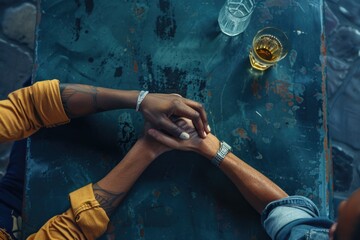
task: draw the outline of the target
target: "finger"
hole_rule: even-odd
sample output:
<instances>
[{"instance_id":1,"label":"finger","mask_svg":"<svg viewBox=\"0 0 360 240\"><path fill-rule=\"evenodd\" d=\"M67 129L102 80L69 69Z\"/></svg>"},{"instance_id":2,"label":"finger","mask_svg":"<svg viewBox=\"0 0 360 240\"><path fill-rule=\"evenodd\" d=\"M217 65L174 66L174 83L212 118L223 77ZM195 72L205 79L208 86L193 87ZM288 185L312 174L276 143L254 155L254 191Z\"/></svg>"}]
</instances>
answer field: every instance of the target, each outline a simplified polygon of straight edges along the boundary
<instances>
[{"instance_id":1,"label":"finger","mask_svg":"<svg viewBox=\"0 0 360 240\"><path fill-rule=\"evenodd\" d=\"M190 135L180 127L173 122L169 119L168 118L164 118L159 121L159 127L163 130L167 132L171 135L177 138L179 138L183 140L188 140L190 137Z\"/></svg>"},{"instance_id":2,"label":"finger","mask_svg":"<svg viewBox=\"0 0 360 240\"><path fill-rule=\"evenodd\" d=\"M189 134L191 136L195 134L198 135L198 134L192 123L192 121L190 119L181 117L182 118L178 118L174 121L173 122L179 127Z\"/></svg>"},{"instance_id":3,"label":"finger","mask_svg":"<svg viewBox=\"0 0 360 240\"><path fill-rule=\"evenodd\" d=\"M199 135L200 136L204 138L207 135L205 131L203 122L201 117L199 113L195 110L182 102L178 102L176 105L175 115L185 117L191 119Z\"/></svg>"},{"instance_id":4,"label":"finger","mask_svg":"<svg viewBox=\"0 0 360 240\"><path fill-rule=\"evenodd\" d=\"M194 109L199 113L203 124L205 127L207 133L210 133L211 129L208 123L207 114L205 110L201 104L195 101L190 100L185 98L186 99L183 99L185 104Z\"/></svg>"},{"instance_id":5,"label":"finger","mask_svg":"<svg viewBox=\"0 0 360 240\"><path fill-rule=\"evenodd\" d=\"M183 97L179 94L175 93L171 93L171 95L174 95L182 98Z\"/></svg>"},{"instance_id":6,"label":"finger","mask_svg":"<svg viewBox=\"0 0 360 240\"><path fill-rule=\"evenodd\" d=\"M150 129L146 132L157 141L171 148L177 148L178 142L173 138L155 129Z\"/></svg>"}]
</instances>

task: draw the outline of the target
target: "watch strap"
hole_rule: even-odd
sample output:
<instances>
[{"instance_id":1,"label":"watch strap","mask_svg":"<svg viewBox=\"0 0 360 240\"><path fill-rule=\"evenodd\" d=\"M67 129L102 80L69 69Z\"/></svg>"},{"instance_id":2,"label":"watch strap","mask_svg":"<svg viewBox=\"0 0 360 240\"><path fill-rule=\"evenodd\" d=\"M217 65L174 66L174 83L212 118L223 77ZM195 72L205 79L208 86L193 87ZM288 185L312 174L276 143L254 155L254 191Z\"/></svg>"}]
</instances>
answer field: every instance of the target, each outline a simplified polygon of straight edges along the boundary
<instances>
[{"instance_id":1,"label":"watch strap","mask_svg":"<svg viewBox=\"0 0 360 240\"><path fill-rule=\"evenodd\" d=\"M225 142L223 140L220 144L220 147L216 154L212 159L211 161L215 166L219 167L221 163L224 159L227 154L232 151L232 147Z\"/></svg>"}]
</instances>

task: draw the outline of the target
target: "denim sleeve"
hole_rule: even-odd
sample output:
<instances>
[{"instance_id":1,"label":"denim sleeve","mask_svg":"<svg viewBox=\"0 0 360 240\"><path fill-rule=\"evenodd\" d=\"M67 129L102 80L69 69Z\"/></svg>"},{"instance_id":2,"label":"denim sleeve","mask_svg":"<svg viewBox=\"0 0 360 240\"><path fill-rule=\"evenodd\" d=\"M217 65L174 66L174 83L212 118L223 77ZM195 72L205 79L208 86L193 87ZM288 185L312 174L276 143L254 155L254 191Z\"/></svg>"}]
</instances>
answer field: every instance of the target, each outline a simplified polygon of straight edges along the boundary
<instances>
[{"instance_id":1,"label":"denim sleeve","mask_svg":"<svg viewBox=\"0 0 360 240\"><path fill-rule=\"evenodd\" d=\"M294 221L301 219L305 219L314 218L319 216L319 211L315 204L309 199L305 197L299 196L291 196L286 198L285 198L269 203L263 211L261 218L262 225L268 234L272 239L276 239L277 235L283 227Z\"/></svg>"}]
</instances>

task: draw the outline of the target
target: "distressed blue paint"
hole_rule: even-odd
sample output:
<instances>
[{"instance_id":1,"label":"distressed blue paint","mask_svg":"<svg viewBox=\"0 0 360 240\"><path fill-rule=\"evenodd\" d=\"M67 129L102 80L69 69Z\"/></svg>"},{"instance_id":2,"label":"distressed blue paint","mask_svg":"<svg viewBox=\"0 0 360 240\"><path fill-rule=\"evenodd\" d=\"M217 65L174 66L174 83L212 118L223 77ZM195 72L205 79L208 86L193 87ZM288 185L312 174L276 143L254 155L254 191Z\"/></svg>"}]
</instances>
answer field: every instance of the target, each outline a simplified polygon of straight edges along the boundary
<instances>
[{"instance_id":1,"label":"distressed blue paint","mask_svg":"<svg viewBox=\"0 0 360 240\"><path fill-rule=\"evenodd\" d=\"M329 204L332 192L326 154L328 150L326 124L322 83L324 74L321 58L322 14L322 1L259 1L248 28L243 34L231 38L222 34L217 25L217 14L224 1L217 0L199 1L170 0L148 1L83 1L41 0L42 13L38 36L36 80L58 78L63 82L73 82L125 89L147 89L153 92L179 93L189 98L202 102L207 109L211 127L217 136L234 146L236 154L276 182L290 194L300 194L310 197L319 207L323 215L329 214ZM261 229L258 216L244 200L228 179L201 157L188 153L169 153L158 160L145 172L113 217L116 239L266 239L266 235ZM142 122L141 116L133 111L122 110L99 114L76 120L67 126L43 130L32 137L29 149L25 203L25 232L30 233L39 228L47 219L69 207L67 195L70 191L101 178L115 165L132 145L141 132ZM292 50L289 55L276 66L260 75L251 71L248 54L252 38L259 29L266 26L275 26L284 30L290 38Z\"/></svg>"}]
</instances>

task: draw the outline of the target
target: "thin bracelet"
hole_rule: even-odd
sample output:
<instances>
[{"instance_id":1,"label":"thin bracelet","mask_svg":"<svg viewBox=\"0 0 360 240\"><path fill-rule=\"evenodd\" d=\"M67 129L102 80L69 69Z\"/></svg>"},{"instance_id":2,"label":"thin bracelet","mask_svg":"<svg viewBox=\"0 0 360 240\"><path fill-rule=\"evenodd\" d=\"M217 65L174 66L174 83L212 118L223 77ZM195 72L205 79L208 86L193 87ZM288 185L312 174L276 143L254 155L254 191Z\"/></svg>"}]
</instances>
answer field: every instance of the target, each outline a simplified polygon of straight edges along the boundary
<instances>
[{"instance_id":1,"label":"thin bracelet","mask_svg":"<svg viewBox=\"0 0 360 240\"><path fill-rule=\"evenodd\" d=\"M139 111L140 106L142 102L146 96L149 92L150 91L142 91L144 90L140 91L139 95L138 95L136 107L136 111Z\"/></svg>"}]
</instances>

